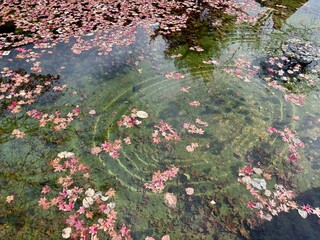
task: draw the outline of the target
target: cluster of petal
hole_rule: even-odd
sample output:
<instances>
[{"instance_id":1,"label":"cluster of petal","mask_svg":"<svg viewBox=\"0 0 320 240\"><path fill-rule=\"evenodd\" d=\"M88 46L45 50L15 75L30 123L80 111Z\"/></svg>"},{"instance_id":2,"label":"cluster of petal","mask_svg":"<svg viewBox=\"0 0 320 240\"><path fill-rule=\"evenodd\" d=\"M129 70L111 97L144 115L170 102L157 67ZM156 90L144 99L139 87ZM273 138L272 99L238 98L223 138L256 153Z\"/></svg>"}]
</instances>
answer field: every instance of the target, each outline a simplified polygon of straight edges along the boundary
<instances>
[{"instance_id":1,"label":"cluster of petal","mask_svg":"<svg viewBox=\"0 0 320 240\"><path fill-rule=\"evenodd\" d=\"M104 141L104 143L102 143L100 147L95 147L91 149L91 153L95 155L97 155L101 152L103 151L110 154L108 155L111 156L113 158L118 158L120 154L119 153L122 147L121 146L121 140L118 139L113 142L109 141ZM128 139L126 141L127 144L129 144Z\"/></svg>"},{"instance_id":2,"label":"cluster of petal","mask_svg":"<svg viewBox=\"0 0 320 240\"><path fill-rule=\"evenodd\" d=\"M59 78L50 75L42 76L43 75L28 74L20 70L18 71L14 71L8 68L4 68L1 72L0 81L0 106L2 106L8 110L13 113L19 113L24 106L29 105L35 102L35 99L42 95L45 91L50 89L51 85Z\"/></svg>"},{"instance_id":3,"label":"cluster of petal","mask_svg":"<svg viewBox=\"0 0 320 240\"><path fill-rule=\"evenodd\" d=\"M31 110L27 112L27 115L39 121L39 126L42 127L49 125L53 131L60 131L67 128L74 119L74 117L78 116L79 114L79 106L76 106L72 111L67 113L66 116L61 117L61 112L59 111L54 112L56 113L51 114L43 113L35 109Z\"/></svg>"},{"instance_id":4,"label":"cluster of petal","mask_svg":"<svg viewBox=\"0 0 320 240\"><path fill-rule=\"evenodd\" d=\"M295 134L292 130L288 128L284 128L283 132L272 127L269 127L267 131L271 134L275 133L279 134L282 138L283 141L289 144L289 146L288 146L290 154L289 153L288 159L292 162L296 162L302 158L297 150L297 148L304 148L305 146L303 142L298 138L295 135Z\"/></svg>"},{"instance_id":5,"label":"cluster of petal","mask_svg":"<svg viewBox=\"0 0 320 240\"><path fill-rule=\"evenodd\" d=\"M185 78L185 76L183 74L179 73L170 72L164 76L168 79L173 79L177 80Z\"/></svg>"},{"instance_id":6,"label":"cluster of petal","mask_svg":"<svg viewBox=\"0 0 320 240\"><path fill-rule=\"evenodd\" d=\"M298 106L302 106L303 105L303 101L306 99L306 95L302 94L299 94L291 93L289 94L285 94L284 97L285 100L290 102Z\"/></svg>"},{"instance_id":7,"label":"cluster of petal","mask_svg":"<svg viewBox=\"0 0 320 240\"><path fill-rule=\"evenodd\" d=\"M144 184L145 188L152 190L152 192L159 193L161 193L165 187L165 185L166 181L175 178L179 170L180 169L175 167L171 167L166 170L167 171L161 172L159 170L153 174L151 183L146 183Z\"/></svg>"},{"instance_id":8,"label":"cluster of petal","mask_svg":"<svg viewBox=\"0 0 320 240\"><path fill-rule=\"evenodd\" d=\"M204 51L204 49L197 45L198 46L193 46L189 47L189 50L193 51L202 52Z\"/></svg>"},{"instance_id":9,"label":"cluster of petal","mask_svg":"<svg viewBox=\"0 0 320 240\"><path fill-rule=\"evenodd\" d=\"M12 132L12 136L13 135L17 138L24 138L25 134L24 132L23 132L18 129L14 129Z\"/></svg>"},{"instance_id":10,"label":"cluster of petal","mask_svg":"<svg viewBox=\"0 0 320 240\"><path fill-rule=\"evenodd\" d=\"M43 209L46 210L52 207L62 212L67 213L65 222L69 226L62 230L62 237L66 239L68 238L77 239L99 239L99 235L103 239L132 239L130 235L130 229L123 224L121 228L117 229L116 223L117 217L117 213L115 210L115 203L109 201L115 194L115 190L111 188L104 195L101 191L97 191L90 187L86 188L81 187L78 184L89 178L89 168L84 164L80 163L78 158L73 153L67 152L62 152L53 160L49 163L54 168L54 172L61 172L57 182L62 188L58 194L54 195L49 186L43 186L41 193L47 195L40 198L38 202L39 206ZM53 196L50 200L49 195L53 195Z\"/></svg>"},{"instance_id":11,"label":"cluster of petal","mask_svg":"<svg viewBox=\"0 0 320 240\"><path fill-rule=\"evenodd\" d=\"M163 240L170 240L170 236L169 235L165 235L160 239ZM144 239L147 240L155 240L155 238L148 236Z\"/></svg>"},{"instance_id":12,"label":"cluster of petal","mask_svg":"<svg viewBox=\"0 0 320 240\"><path fill-rule=\"evenodd\" d=\"M186 150L189 152L193 152L195 149L199 147L198 143L196 143L192 142L190 145L186 146Z\"/></svg>"},{"instance_id":13,"label":"cluster of petal","mask_svg":"<svg viewBox=\"0 0 320 240\"><path fill-rule=\"evenodd\" d=\"M173 140L177 141L181 139L180 138L176 131L174 130L172 126L165 122L166 121L161 120L158 124L154 126L154 131L152 134L154 144L155 143L159 143L164 140L160 140L163 139L168 141Z\"/></svg>"},{"instance_id":14,"label":"cluster of petal","mask_svg":"<svg viewBox=\"0 0 320 240\"><path fill-rule=\"evenodd\" d=\"M183 92L189 92L189 91L191 87L182 87L180 90Z\"/></svg>"},{"instance_id":15,"label":"cluster of petal","mask_svg":"<svg viewBox=\"0 0 320 240\"><path fill-rule=\"evenodd\" d=\"M190 101L189 105L194 107L198 107L202 104L198 101L196 100L191 102Z\"/></svg>"},{"instance_id":16,"label":"cluster of petal","mask_svg":"<svg viewBox=\"0 0 320 240\"><path fill-rule=\"evenodd\" d=\"M175 193L171 193L167 192L166 194L165 192L164 199L164 203L170 208L176 208L177 201L177 197L173 194Z\"/></svg>"},{"instance_id":17,"label":"cluster of petal","mask_svg":"<svg viewBox=\"0 0 320 240\"><path fill-rule=\"evenodd\" d=\"M6 197L6 201L7 203L11 203L14 199L14 195L10 195Z\"/></svg>"},{"instance_id":18,"label":"cluster of petal","mask_svg":"<svg viewBox=\"0 0 320 240\"><path fill-rule=\"evenodd\" d=\"M252 65L252 64L251 60L247 57L245 55L241 54L238 59L237 58L234 62L234 66L231 68L225 68L224 71L229 74L236 76L238 78L243 79L246 81L250 81L258 72L260 68L259 66Z\"/></svg>"},{"instance_id":19,"label":"cluster of petal","mask_svg":"<svg viewBox=\"0 0 320 240\"><path fill-rule=\"evenodd\" d=\"M202 128L198 127L194 124L188 123L184 123L183 126L184 129L187 129L188 134L189 133L202 135L204 134L204 130ZM195 121L199 126L204 127L208 126L208 123L203 121L199 118L198 117Z\"/></svg>"},{"instance_id":20,"label":"cluster of petal","mask_svg":"<svg viewBox=\"0 0 320 240\"><path fill-rule=\"evenodd\" d=\"M122 115L122 120L121 120L117 122L118 126L123 126L127 128L130 128L134 126L139 126L142 122L136 118L139 118L137 114L138 110L134 108L134 109L131 110L131 114L129 116L125 115Z\"/></svg>"},{"instance_id":21,"label":"cluster of petal","mask_svg":"<svg viewBox=\"0 0 320 240\"><path fill-rule=\"evenodd\" d=\"M267 184L265 180L269 180L268 175L264 174L262 169L258 168L252 168L253 172L248 170L246 166L245 168L239 169L239 175L238 182L245 184L247 189L256 201L250 201L247 203L247 207L252 209L256 209L260 218L264 220L271 221L273 217L277 215L282 212L288 212L292 210L297 210L301 217L306 218L310 214L316 215L320 218L320 208L313 208L307 204L298 205L293 199L294 195L293 191L286 189L283 185L277 184L274 185L274 189L270 190L266 188Z\"/></svg>"},{"instance_id":22,"label":"cluster of petal","mask_svg":"<svg viewBox=\"0 0 320 240\"><path fill-rule=\"evenodd\" d=\"M172 33L179 32L186 28L189 17L205 11L221 11L225 14L235 16L238 22L251 22L257 17L246 14L246 11L251 11L257 5L252 4L253 0L246 0L243 3L235 0L206 0L201 2L188 0L186 1L179 0L165 1L161 0L151 1L147 0L131 1L120 1L112 0L108 1L94 0L84 2L70 1L65 0L59 1L46 1L42 0L38 1L20 0L18 5L15 1L5 1L1 6L1 26L14 21L16 27L20 31L8 32L4 32L0 34L0 50L10 47L17 47L29 44L35 44L34 48L44 49L51 48L62 42L69 42L72 38L76 39L71 49L76 55L97 47L99 55L107 55L116 46L122 45L126 46L132 44L136 39L135 35L137 27L144 27L152 34L160 34L167 35ZM35 71L42 71L37 62L33 67ZM200 51L199 47L195 45L196 50ZM11 54L6 52L4 55Z\"/></svg>"}]
</instances>

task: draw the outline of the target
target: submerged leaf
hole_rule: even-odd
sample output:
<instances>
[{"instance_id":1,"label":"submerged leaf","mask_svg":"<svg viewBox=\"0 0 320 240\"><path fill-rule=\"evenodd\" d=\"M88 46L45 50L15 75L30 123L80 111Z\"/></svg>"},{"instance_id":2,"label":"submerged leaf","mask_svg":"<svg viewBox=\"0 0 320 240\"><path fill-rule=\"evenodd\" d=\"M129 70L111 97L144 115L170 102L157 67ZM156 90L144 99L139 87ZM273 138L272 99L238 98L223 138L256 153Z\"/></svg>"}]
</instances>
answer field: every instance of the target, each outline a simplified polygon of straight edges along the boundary
<instances>
[{"instance_id":1,"label":"submerged leaf","mask_svg":"<svg viewBox=\"0 0 320 240\"><path fill-rule=\"evenodd\" d=\"M177 201L177 197L172 193L166 193L164 197L164 202L167 206L171 208L175 208L176 206Z\"/></svg>"},{"instance_id":2,"label":"submerged leaf","mask_svg":"<svg viewBox=\"0 0 320 240\"><path fill-rule=\"evenodd\" d=\"M260 190L265 189L266 189L266 183L264 179L253 178L251 182L252 186Z\"/></svg>"},{"instance_id":3,"label":"submerged leaf","mask_svg":"<svg viewBox=\"0 0 320 240\"><path fill-rule=\"evenodd\" d=\"M136 113L137 117L141 118L145 119L143 118L148 118L148 113L144 111L137 111Z\"/></svg>"},{"instance_id":4,"label":"submerged leaf","mask_svg":"<svg viewBox=\"0 0 320 240\"><path fill-rule=\"evenodd\" d=\"M194 193L194 188L189 188L191 187L185 189L187 195L193 195Z\"/></svg>"},{"instance_id":5,"label":"submerged leaf","mask_svg":"<svg viewBox=\"0 0 320 240\"><path fill-rule=\"evenodd\" d=\"M257 174L262 174L262 169L258 168L255 168L254 166L253 171Z\"/></svg>"}]
</instances>

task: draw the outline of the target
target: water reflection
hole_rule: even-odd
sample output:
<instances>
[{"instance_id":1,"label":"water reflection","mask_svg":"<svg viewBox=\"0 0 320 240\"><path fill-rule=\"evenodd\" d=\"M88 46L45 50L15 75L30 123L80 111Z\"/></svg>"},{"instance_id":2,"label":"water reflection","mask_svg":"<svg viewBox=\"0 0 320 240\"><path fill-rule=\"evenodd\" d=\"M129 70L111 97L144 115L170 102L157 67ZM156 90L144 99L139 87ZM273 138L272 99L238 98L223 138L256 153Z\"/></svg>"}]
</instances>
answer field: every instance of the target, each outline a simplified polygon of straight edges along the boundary
<instances>
[{"instance_id":1,"label":"water reflection","mask_svg":"<svg viewBox=\"0 0 320 240\"><path fill-rule=\"evenodd\" d=\"M256 2L260 3L262 7L267 7L271 9L272 10L267 13L271 15L272 19L272 24L274 28L280 30L283 26L283 22L287 19L293 14L302 6L307 2L309 1L305 0L302 1L298 0L294 0L284 1L280 0L270 1L260 0L256 0Z\"/></svg>"}]
</instances>

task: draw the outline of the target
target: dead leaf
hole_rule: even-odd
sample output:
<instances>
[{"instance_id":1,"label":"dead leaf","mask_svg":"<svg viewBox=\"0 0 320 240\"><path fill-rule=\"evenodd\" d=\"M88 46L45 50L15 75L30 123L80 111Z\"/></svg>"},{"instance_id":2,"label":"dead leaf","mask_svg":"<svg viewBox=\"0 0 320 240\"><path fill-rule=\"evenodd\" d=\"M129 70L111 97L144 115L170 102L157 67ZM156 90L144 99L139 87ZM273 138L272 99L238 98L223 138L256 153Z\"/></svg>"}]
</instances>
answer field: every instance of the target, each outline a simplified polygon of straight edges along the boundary
<instances>
[{"instance_id":1,"label":"dead leaf","mask_svg":"<svg viewBox=\"0 0 320 240\"><path fill-rule=\"evenodd\" d=\"M177 197L172 193L166 193L164 197L164 202L167 206L171 208L175 208L176 206L177 201Z\"/></svg>"}]
</instances>

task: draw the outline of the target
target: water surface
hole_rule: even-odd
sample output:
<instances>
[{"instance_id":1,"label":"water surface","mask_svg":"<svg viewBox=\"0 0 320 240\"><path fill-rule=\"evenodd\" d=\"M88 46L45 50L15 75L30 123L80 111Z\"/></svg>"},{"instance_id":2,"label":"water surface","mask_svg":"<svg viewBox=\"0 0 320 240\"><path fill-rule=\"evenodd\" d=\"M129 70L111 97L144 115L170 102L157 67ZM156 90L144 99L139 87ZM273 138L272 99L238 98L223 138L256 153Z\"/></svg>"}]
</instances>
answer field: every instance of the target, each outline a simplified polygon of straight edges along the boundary
<instances>
[{"instance_id":1,"label":"water surface","mask_svg":"<svg viewBox=\"0 0 320 240\"><path fill-rule=\"evenodd\" d=\"M73 152L90 167L91 179L97 190L106 191L112 186L117 191L115 200L118 217L129 226L133 239L143 239L150 235L157 239L167 234L173 239L279 239L279 235L294 239L319 239L318 216L311 214L304 220L295 209L287 213L281 212L270 221L257 218L258 209L248 207L248 202L256 201L244 184L238 181L240 169L246 166L263 169L264 173L270 174L270 180L266 176L267 189L275 191L274 184L280 184L295 193L295 201L301 206L308 204L314 209L319 206L319 130L319 66L316 61L302 72L313 79L313 85L306 81L287 85L279 81L279 85L286 87L285 93L269 86L264 64L271 57L282 57L281 44L292 37L313 41L319 45L319 0L297 4L296 9L281 7L270 9L258 25L221 29L220 33L202 33L192 40L205 51L195 51L188 49L195 45L182 41L177 44L177 39L159 36L152 40L144 29L138 29L137 40L128 47L116 47L109 56L99 56L94 49L80 55L70 54L70 44L59 44L51 50L54 54L43 54L41 60L44 74L60 74L59 85L68 84L67 88L60 92L48 90L20 114L14 115L2 110L0 123L1 141L0 169L1 193L0 231L3 238L26 239L59 239L65 224L66 213L55 210L44 211L37 205L42 187L48 185L59 190L56 183L57 176L47 164L61 152L66 151ZM38 121L26 116L26 111L34 109L46 112L60 111L65 114L79 105L80 114L65 130L57 132L38 126ZM281 140L281 135L267 133L270 126L282 131L287 127L305 144L304 148L298 149L301 159L294 163L288 160L288 143ZM163 193L154 193L144 187L145 183L151 182L153 173L159 170L163 171L173 166L180 168L177 177L168 181ZM152 133L161 120L171 125L180 137L180 141L162 141L157 144L153 142ZM122 147L117 158L111 158L108 153L91 154L91 149L100 145L105 141L113 141L122 139ZM138 126L127 128L118 124L123 115L130 115L133 108L147 112L149 116ZM13 50L9 56L2 56L0 67L29 69L31 65L23 60L15 58L18 53ZM306 94L302 107L285 100L284 95L289 93ZM174 193L177 197L177 205L174 209L166 206L163 199L166 192ZM204 130L203 134L190 133L183 127L186 122ZM19 129L27 134L24 138L16 138L11 134L14 129ZM196 142L198 146L191 152L185 148ZM10 194L16 197L9 205L5 200ZM194 188L194 194L187 195L185 188ZM125 137L130 137L131 145L124 144ZM196 124L196 119L200 119L207 124ZM256 173L252 178L263 178L261 174ZM193 101L198 101L200 106L191 106ZM215 61L211 64L202 63L210 60ZM95 110L96 114L89 114L90 110ZM8 58L13 58L14 62L8 62ZM171 58L179 53L181 57ZM28 44L24 49L33 48ZM85 188L92 185L85 183Z\"/></svg>"}]
</instances>

